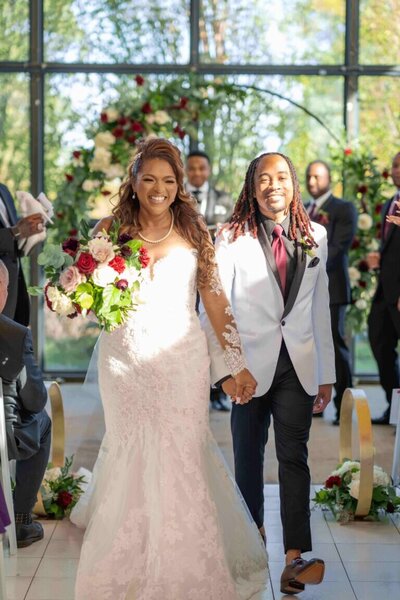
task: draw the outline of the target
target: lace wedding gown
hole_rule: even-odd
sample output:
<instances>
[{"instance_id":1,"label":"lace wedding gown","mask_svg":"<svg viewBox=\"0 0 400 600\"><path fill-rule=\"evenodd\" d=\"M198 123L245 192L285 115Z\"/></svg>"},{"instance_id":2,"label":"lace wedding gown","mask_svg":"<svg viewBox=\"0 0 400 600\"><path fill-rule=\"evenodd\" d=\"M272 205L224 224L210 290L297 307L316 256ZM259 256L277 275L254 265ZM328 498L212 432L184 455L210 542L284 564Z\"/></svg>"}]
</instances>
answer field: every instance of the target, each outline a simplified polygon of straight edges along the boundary
<instances>
[{"instance_id":1,"label":"lace wedding gown","mask_svg":"<svg viewBox=\"0 0 400 600\"><path fill-rule=\"evenodd\" d=\"M106 422L106 432L89 488L72 512L72 521L79 526L87 526L77 576L75 600L226 600L247 599L266 585L267 572L266 553L257 530L238 491L227 470L209 428L209 360L206 341L195 311L197 259L196 251L185 248L176 248L154 264L152 271L147 268L141 290L143 303L124 326L109 334L102 334L99 352L99 381Z\"/></svg>"}]
</instances>

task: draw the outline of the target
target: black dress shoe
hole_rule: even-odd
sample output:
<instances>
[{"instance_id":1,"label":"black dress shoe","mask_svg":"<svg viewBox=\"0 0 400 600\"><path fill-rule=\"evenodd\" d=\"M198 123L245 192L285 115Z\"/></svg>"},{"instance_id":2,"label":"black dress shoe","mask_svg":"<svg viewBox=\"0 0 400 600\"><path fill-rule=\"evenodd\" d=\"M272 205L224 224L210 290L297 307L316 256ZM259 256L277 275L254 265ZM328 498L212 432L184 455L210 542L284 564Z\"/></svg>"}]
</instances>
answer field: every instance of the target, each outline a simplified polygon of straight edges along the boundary
<instances>
[{"instance_id":1,"label":"black dress shoe","mask_svg":"<svg viewBox=\"0 0 400 600\"><path fill-rule=\"evenodd\" d=\"M316 418L322 418L323 416L323 412L318 412L320 413L313 413L313 417Z\"/></svg>"},{"instance_id":2,"label":"black dress shoe","mask_svg":"<svg viewBox=\"0 0 400 600\"><path fill-rule=\"evenodd\" d=\"M33 543L42 540L44 536L43 526L37 521L32 521L30 524L16 523L16 527L17 547L21 548L29 546Z\"/></svg>"},{"instance_id":3,"label":"black dress shoe","mask_svg":"<svg viewBox=\"0 0 400 600\"><path fill-rule=\"evenodd\" d=\"M324 575L325 568L324 561L316 558L313 558L307 561L301 558L297 558L287 565L283 571L281 577L281 593L293 595L305 590L304 589L306 584L316 585L322 582Z\"/></svg>"},{"instance_id":4,"label":"black dress shoe","mask_svg":"<svg viewBox=\"0 0 400 600\"><path fill-rule=\"evenodd\" d=\"M336 417L332 422L332 423L334 426L338 426L340 425L340 421L338 417Z\"/></svg>"},{"instance_id":5,"label":"black dress shoe","mask_svg":"<svg viewBox=\"0 0 400 600\"><path fill-rule=\"evenodd\" d=\"M389 423L390 413L390 409L387 409L383 414L381 417L375 418L371 420L372 425L373 424L382 425L388 425Z\"/></svg>"}]
</instances>

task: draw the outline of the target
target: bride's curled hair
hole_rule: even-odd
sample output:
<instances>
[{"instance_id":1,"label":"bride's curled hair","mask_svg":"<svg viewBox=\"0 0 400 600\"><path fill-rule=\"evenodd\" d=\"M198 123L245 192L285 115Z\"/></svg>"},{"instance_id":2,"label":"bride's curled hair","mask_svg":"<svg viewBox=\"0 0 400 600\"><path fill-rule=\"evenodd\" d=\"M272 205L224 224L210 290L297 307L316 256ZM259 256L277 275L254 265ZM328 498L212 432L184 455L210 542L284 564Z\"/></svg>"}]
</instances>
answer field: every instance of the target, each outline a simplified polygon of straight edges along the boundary
<instances>
[{"instance_id":1,"label":"bride's curled hair","mask_svg":"<svg viewBox=\"0 0 400 600\"><path fill-rule=\"evenodd\" d=\"M215 268L215 251L206 224L202 216L198 213L194 201L184 187L184 168L179 149L173 144L164 138L150 138L141 142L138 147L138 152L129 166L127 177L120 187L118 201L112 212L114 216L121 224L121 231L136 235L141 228L139 212L140 206L137 198L133 191L133 185L145 161L153 159L163 160L169 163L174 172L176 178L178 189L176 197L170 208L174 215L174 226L177 231L198 253L198 287L203 287L211 282Z\"/></svg>"}]
</instances>

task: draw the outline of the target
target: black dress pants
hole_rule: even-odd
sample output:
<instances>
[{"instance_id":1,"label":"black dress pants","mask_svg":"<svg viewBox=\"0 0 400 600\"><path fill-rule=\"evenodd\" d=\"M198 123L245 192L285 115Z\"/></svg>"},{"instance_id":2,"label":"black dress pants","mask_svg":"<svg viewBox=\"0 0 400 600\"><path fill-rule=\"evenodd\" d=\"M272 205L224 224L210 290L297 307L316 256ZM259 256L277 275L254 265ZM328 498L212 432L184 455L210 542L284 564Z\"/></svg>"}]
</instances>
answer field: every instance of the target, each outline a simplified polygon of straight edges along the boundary
<instances>
[{"instance_id":1,"label":"black dress pants","mask_svg":"<svg viewBox=\"0 0 400 600\"><path fill-rule=\"evenodd\" d=\"M39 491L48 462L51 442L51 421L46 411L42 410L38 415L40 426L40 447L37 453L24 460L17 460L16 465L16 484L14 492L14 509L15 513L30 513L36 503L38 491Z\"/></svg>"},{"instance_id":2,"label":"black dress pants","mask_svg":"<svg viewBox=\"0 0 400 600\"><path fill-rule=\"evenodd\" d=\"M338 419L340 416L340 412L342 397L346 388L352 388L351 354L345 340L345 323L346 305L332 304L330 306L332 334L334 346L335 357L336 383L334 384L335 394L334 401Z\"/></svg>"},{"instance_id":3,"label":"black dress pants","mask_svg":"<svg viewBox=\"0 0 400 600\"><path fill-rule=\"evenodd\" d=\"M398 340L400 339L400 314L395 304L388 304L381 294L374 299L368 321L368 331L371 348L378 367L380 382L385 392L387 401L390 407L391 402L392 390L400 387L400 378L399 363L397 349Z\"/></svg>"},{"instance_id":4,"label":"black dress pants","mask_svg":"<svg viewBox=\"0 0 400 600\"><path fill-rule=\"evenodd\" d=\"M272 414L274 424L276 452L279 465L280 510L283 529L283 541L286 553L288 549L299 549L303 552L311 551L310 510L310 474L308 466L308 450L307 446L312 419L313 404L315 397L307 394L302 388L284 344L282 345L275 374L270 390L262 396L253 398L247 405L232 405L231 425L232 429L235 466L235 476L237 484L258 527L262 527L264 520L263 471L265 446L268 439L268 430Z\"/></svg>"}]
</instances>

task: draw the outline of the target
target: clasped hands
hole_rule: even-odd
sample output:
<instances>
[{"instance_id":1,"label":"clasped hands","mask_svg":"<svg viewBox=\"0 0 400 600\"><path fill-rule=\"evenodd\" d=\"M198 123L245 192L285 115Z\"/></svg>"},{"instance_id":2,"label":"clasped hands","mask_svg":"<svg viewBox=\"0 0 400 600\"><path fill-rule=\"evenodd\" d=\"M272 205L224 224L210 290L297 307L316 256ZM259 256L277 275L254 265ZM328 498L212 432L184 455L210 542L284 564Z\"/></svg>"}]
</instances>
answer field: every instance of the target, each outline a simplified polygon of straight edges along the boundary
<instances>
[{"instance_id":1,"label":"clasped hands","mask_svg":"<svg viewBox=\"0 0 400 600\"><path fill-rule=\"evenodd\" d=\"M18 230L19 234L21 238L27 238L31 236L41 232L44 228L44 219L42 213L35 213L22 218L17 222L16 226Z\"/></svg>"},{"instance_id":2,"label":"clasped hands","mask_svg":"<svg viewBox=\"0 0 400 600\"><path fill-rule=\"evenodd\" d=\"M251 400L255 393L257 385L257 382L247 368L245 368L234 377L231 377L223 382L221 387L226 394L230 396L233 403L240 404L246 404Z\"/></svg>"},{"instance_id":3,"label":"clasped hands","mask_svg":"<svg viewBox=\"0 0 400 600\"><path fill-rule=\"evenodd\" d=\"M400 226L400 203L399 201L395 201L395 205L397 206L396 215L389 215L386 217L386 221L390 223L395 225Z\"/></svg>"}]
</instances>

